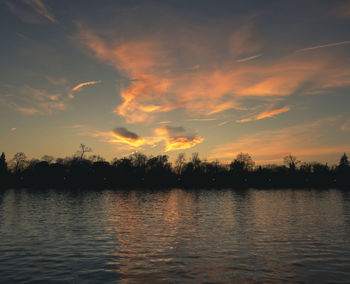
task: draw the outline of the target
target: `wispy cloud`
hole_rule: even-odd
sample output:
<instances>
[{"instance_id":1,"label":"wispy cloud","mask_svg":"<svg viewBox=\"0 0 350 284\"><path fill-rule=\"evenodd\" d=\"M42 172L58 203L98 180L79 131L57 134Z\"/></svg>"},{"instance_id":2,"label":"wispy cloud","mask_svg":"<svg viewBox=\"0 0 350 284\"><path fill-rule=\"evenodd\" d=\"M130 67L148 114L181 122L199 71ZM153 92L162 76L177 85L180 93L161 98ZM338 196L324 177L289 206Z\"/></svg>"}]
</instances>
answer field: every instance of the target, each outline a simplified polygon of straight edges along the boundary
<instances>
[{"instance_id":1,"label":"wispy cloud","mask_svg":"<svg viewBox=\"0 0 350 284\"><path fill-rule=\"evenodd\" d=\"M82 83L81 83L77 85L73 88L72 89L73 93L75 91L80 91L81 88L85 86L99 84L97 83L101 83L101 80L97 80L99 81L90 81Z\"/></svg>"},{"instance_id":2,"label":"wispy cloud","mask_svg":"<svg viewBox=\"0 0 350 284\"><path fill-rule=\"evenodd\" d=\"M255 52L260 50L261 46L261 41L259 40L259 36L256 30L256 27L253 22L249 21L236 29L231 35L228 40L229 44L229 48L231 53L238 56L240 55L244 55Z\"/></svg>"},{"instance_id":3,"label":"wispy cloud","mask_svg":"<svg viewBox=\"0 0 350 284\"><path fill-rule=\"evenodd\" d=\"M20 1L4 0L3 2L11 12L24 22L33 24L34 23L41 23L41 16L53 23L57 24L58 23L57 19L56 19L48 6L44 4L42 0L24 0ZM21 4L22 1L25 5ZM28 10L28 6L30 7Z\"/></svg>"},{"instance_id":4,"label":"wispy cloud","mask_svg":"<svg viewBox=\"0 0 350 284\"><path fill-rule=\"evenodd\" d=\"M27 115L46 114L51 114L55 112L64 110L68 107L67 102L67 98L57 93L50 93L40 89L34 88L30 86L25 86L21 87L11 86L11 93L3 99L4 103L18 111L22 113Z\"/></svg>"},{"instance_id":5,"label":"wispy cloud","mask_svg":"<svg viewBox=\"0 0 350 284\"><path fill-rule=\"evenodd\" d=\"M189 68L187 69L189 70L198 70L201 66L198 64L193 66Z\"/></svg>"},{"instance_id":6,"label":"wispy cloud","mask_svg":"<svg viewBox=\"0 0 350 284\"><path fill-rule=\"evenodd\" d=\"M28 11L28 9L24 9L14 4L14 1L6 0L3 1L3 2L6 6L8 10L18 17L18 18L27 23L37 23L38 21L36 14L35 15L32 11Z\"/></svg>"},{"instance_id":7,"label":"wispy cloud","mask_svg":"<svg viewBox=\"0 0 350 284\"><path fill-rule=\"evenodd\" d=\"M9 91L9 95L2 99L4 103L12 107L21 113L29 115L42 114L51 114L57 111L66 110L69 106L69 100L74 98L75 93L79 92L86 86L101 83L101 81L90 81L79 84L70 90L67 84L67 80L63 78L57 78L45 76L46 80L56 87L59 86L62 91L55 93L42 89L35 88L31 86L26 85L22 87L12 86L8 86Z\"/></svg>"},{"instance_id":8,"label":"wispy cloud","mask_svg":"<svg viewBox=\"0 0 350 284\"><path fill-rule=\"evenodd\" d=\"M234 32L216 39L215 45L207 41L207 34L188 30L184 36L181 32L181 23L179 23L179 31L174 27L174 35L170 37L168 33L158 32L141 36L138 32L128 34L122 41L116 32L109 29L106 37L106 30L100 30L88 28L82 24L78 25L78 38L80 45L96 58L116 68L126 77L130 79L129 84L121 88L122 103L115 108L115 113L124 117L127 123L136 123L149 122L159 114L182 108L193 117L216 114L231 109L243 109L248 102L253 100L258 107L268 103L278 103L297 92L305 94L318 92L325 89L350 85L350 67L345 63L339 61L336 54L328 53L318 58L307 56L303 51L279 57L269 57L258 61L254 64L233 64L232 58L240 58L241 63L261 57L260 53L250 57L243 57L261 50L262 45L253 22L242 26L233 28ZM201 66L194 72L179 72L183 66ZM206 41L206 45L200 44Z\"/></svg>"},{"instance_id":9,"label":"wispy cloud","mask_svg":"<svg viewBox=\"0 0 350 284\"><path fill-rule=\"evenodd\" d=\"M99 81L90 81L81 83L72 88L71 92L68 95L69 98L72 99L74 98L74 93L80 92L82 88L86 86L93 85L101 83L101 80L97 80Z\"/></svg>"},{"instance_id":10,"label":"wispy cloud","mask_svg":"<svg viewBox=\"0 0 350 284\"><path fill-rule=\"evenodd\" d=\"M73 124L75 125L64 126L64 128L79 129L86 128L86 125L82 124Z\"/></svg>"},{"instance_id":11,"label":"wispy cloud","mask_svg":"<svg viewBox=\"0 0 350 284\"><path fill-rule=\"evenodd\" d=\"M15 105L15 109L21 113L22 113L26 115L34 115L39 113L39 110L34 108L22 107Z\"/></svg>"},{"instance_id":12,"label":"wispy cloud","mask_svg":"<svg viewBox=\"0 0 350 284\"><path fill-rule=\"evenodd\" d=\"M239 59L235 60L237 61L235 62L242 63L253 60L254 59L258 58L262 56L262 54L259 54L252 56Z\"/></svg>"},{"instance_id":13,"label":"wispy cloud","mask_svg":"<svg viewBox=\"0 0 350 284\"><path fill-rule=\"evenodd\" d=\"M266 161L277 160L281 161L285 155L292 153L300 158L311 159L318 155L323 155L340 153L350 148L350 143L342 142L338 139L330 143L329 139L331 130L336 128L340 121L338 117L332 117L310 122L276 130L261 131L241 137L232 142L221 145L212 150L209 156L210 159L232 160L239 152L247 152L251 154L256 161L262 163Z\"/></svg>"},{"instance_id":14,"label":"wispy cloud","mask_svg":"<svg viewBox=\"0 0 350 284\"><path fill-rule=\"evenodd\" d=\"M232 118L231 120L227 120L222 122L217 125L218 126L223 126L233 121Z\"/></svg>"},{"instance_id":15,"label":"wispy cloud","mask_svg":"<svg viewBox=\"0 0 350 284\"><path fill-rule=\"evenodd\" d=\"M53 14L50 10L48 6L47 6L40 0L23 0L24 2L32 7L34 11L41 15L53 23L58 23L57 19L55 18Z\"/></svg>"},{"instance_id":16,"label":"wispy cloud","mask_svg":"<svg viewBox=\"0 0 350 284\"><path fill-rule=\"evenodd\" d=\"M236 122L241 123L253 121L273 117L279 114L286 112L290 110L290 107L288 106L280 108L279 108L266 111L248 118L243 119L239 120L236 120Z\"/></svg>"},{"instance_id":17,"label":"wispy cloud","mask_svg":"<svg viewBox=\"0 0 350 284\"><path fill-rule=\"evenodd\" d=\"M214 121L218 119L216 118L193 118L189 119L184 120L186 121Z\"/></svg>"},{"instance_id":18,"label":"wispy cloud","mask_svg":"<svg viewBox=\"0 0 350 284\"><path fill-rule=\"evenodd\" d=\"M342 45L346 45L350 44L350 41L342 41L340 42L331 43L320 45L315 46L299 49L295 51L298 52L302 52L318 49L330 47L333 47Z\"/></svg>"}]
</instances>

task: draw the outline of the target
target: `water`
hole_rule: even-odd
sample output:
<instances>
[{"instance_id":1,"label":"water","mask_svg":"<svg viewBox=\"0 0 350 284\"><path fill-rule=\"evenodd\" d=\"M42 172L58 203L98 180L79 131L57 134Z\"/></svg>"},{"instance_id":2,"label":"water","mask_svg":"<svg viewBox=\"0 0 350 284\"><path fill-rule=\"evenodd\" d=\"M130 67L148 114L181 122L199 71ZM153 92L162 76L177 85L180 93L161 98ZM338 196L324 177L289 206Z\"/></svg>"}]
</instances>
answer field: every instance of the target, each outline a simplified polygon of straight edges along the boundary
<instances>
[{"instance_id":1,"label":"water","mask_svg":"<svg viewBox=\"0 0 350 284\"><path fill-rule=\"evenodd\" d=\"M46 191L10 190L0 193L0 283L28 282L99 283L183 283L214 282L218 283L247 282L350 282L350 192L337 190L257 190L251 189L242 191L228 190L185 190L177 189L162 191L145 190L84 192Z\"/></svg>"}]
</instances>

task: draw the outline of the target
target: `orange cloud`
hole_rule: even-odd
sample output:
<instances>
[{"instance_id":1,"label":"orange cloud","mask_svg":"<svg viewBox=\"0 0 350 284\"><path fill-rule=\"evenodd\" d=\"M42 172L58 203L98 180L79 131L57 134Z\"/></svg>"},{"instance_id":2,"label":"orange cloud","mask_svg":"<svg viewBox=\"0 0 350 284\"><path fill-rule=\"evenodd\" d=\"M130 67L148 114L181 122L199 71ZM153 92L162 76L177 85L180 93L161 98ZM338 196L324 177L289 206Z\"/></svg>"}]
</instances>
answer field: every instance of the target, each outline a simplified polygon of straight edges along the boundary
<instances>
[{"instance_id":1,"label":"orange cloud","mask_svg":"<svg viewBox=\"0 0 350 284\"><path fill-rule=\"evenodd\" d=\"M186 149L190 148L203 141L205 139L196 134L186 131L183 127L164 126L154 129L154 136L146 137L141 137L135 133L130 131L123 127L115 128L114 130L106 132L96 132L91 135L97 137L103 138L103 141L113 144L118 144L125 145L129 146L128 150L129 149L139 148L147 145L152 147L161 142L165 142L165 147L164 151L166 152L175 150Z\"/></svg>"},{"instance_id":2,"label":"orange cloud","mask_svg":"<svg viewBox=\"0 0 350 284\"><path fill-rule=\"evenodd\" d=\"M132 132L131 132L125 128L121 127L122 128L117 128L111 131L105 132L98 132L93 134L93 136L97 137L101 137L105 139L106 142L114 144L115 143L122 144L126 144L134 148L137 148L150 143L147 139L140 137L136 134Z\"/></svg>"},{"instance_id":3,"label":"orange cloud","mask_svg":"<svg viewBox=\"0 0 350 284\"><path fill-rule=\"evenodd\" d=\"M165 152L176 150L185 149L191 148L192 147L199 143L203 142L204 138L194 134L186 134L186 130L182 127L162 126L163 127L156 128L154 131L157 137L158 137L165 141Z\"/></svg>"},{"instance_id":4,"label":"orange cloud","mask_svg":"<svg viewBox=\"0 0 350 284\"><path fill-rule=\"evenodd\" d=\"M167 79L158 78L154 76L145 74L139 76L138 80L131 82L130 86L123 90L122 89L121 95L123 102L114 112L119 114L125 117L127 122L133 123L138 122L143 122L147 119L149 119L151 113L164 112L168 111L174 108L168 103L167 98L163 95L169 87L170 83Z\"/></svg>"},{"instance_id":5,"label":"orange cloud","mask_svg":"<svg viewBox=\"0 0 350 284\"><path fill-rule=\"evenodd\" d=\"M281 101L284 97L292 95L297 92L304 94L319 92L323 89L350 85L350 68L337 59L335 55L329 54L316 58L306 56L300 52L280 58L260 60L253 65L232 63L232 52L236 55L251 53L260 49L260 44L254 35L254 27L250 24L234 32L226 41L226 51L220 53L214 45L195 45L195 40L201 41L200 37L194 40L182 41L174 41L171 37L161 34L153 35L148 38L125 38L122 42L114 39L107 39L97 32L79 25L81 42L95 57L113 66L126 75L130 80L128 86L122 88L121 95L123 102L114 111L124 117L128 123L136 123L149 121L158 113L168 112L176 109L183 108L192 116L199 115L209 115L219 113L229 109L243 109L246 101L253 98L261 103ZM190 72L186 71L182 64L187 66L193 62L193 58L197 58L195 66L201 66ZM243 62L259 57L258 56L239 59ZM237 36L242 35L242 40Z\"/></svg>"},{"instance_id":6,"label":"orange cloud","mask_svg":"<svg viewBox=\"0 0 350 284\"><path fill-rule=\"evenodd\" d=\"M290 153L292 153L300 158L309 159L316 155L321 155L341 153L349 148L350 144L341 142L336 139L333 144L329 140L331 128L335 129L339 122L339 117L333 117L309 123L297 125L281 129L276 130L260 131L256 133L242 137L233 142L221 145L211 151L209 158L212 159L232 160L239 152L247 152L252 155L255 160L259 162L265 161L278 160L282 161L283 157Z\"/></svg>"},{"instance_id":7,"label":"orange cloud","mask_svg":"<svg viewBox=\"0 0 350 284\"><path fill-rule=\"evenodd\" d=\"M279 114L286 112L290 110L290 107L288 106L280 108L279 108L266 111L262 113L256 115L252 117L239 120L235 121L239 123L247 122L264 119L265 118L273 117Z\"/></svg>"}]
</instances>

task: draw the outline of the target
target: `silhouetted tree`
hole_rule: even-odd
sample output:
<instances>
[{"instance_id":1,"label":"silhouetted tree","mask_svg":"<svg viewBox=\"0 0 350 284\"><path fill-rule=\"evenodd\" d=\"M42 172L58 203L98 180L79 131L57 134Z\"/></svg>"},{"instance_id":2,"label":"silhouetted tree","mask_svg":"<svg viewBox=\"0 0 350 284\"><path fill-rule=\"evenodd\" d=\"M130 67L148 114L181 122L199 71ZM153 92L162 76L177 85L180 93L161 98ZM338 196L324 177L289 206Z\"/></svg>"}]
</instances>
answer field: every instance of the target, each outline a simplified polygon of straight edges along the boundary
<instances>
[{"instance_id":1,"label":"silhouetted tree","mask_svg":"<svg viewBox=\"0 0 350 284\"><path fill-rule=\"evenodd\" d=\"M350 167L349 163L348 156L344 153L340 160L338 165L336 168L336 180L338 185L342 187L346 187L350 185Z\"/></svg>"},{"instance_id":2,"label":"silhouetted tree","mask_svg":"<svg viewBox=\"0 0 350 284\"><path fill-rule=\"evenodd\" d=\"M35 168L36 164L40 163L40 160L34 158L26 162L26 169L30 169L31 170Z\"/></svg>"},{"instance_id":3,"label":"silhouetted tree","mask_svg":"<svg viewBox=\"0 0 350 284\"><path fill-rule=\"evenodd\" d=\"M251 157L248 153L242 153L242 152L238 154L234 160L230 165L231 172L232 171L239 171L248 170L252 170L255 164Z\"/></svg>"},{"instance_id":4,"label":"silhouetted tree","mask_svg":"<svg viewBox=\"0 0 350 284\"><path fill-rule=\"evenodd\" d=\"M3 151L0 157L0 189L2 188L6 188L8 185L8 178L9 176L7 164L5 154Z\"/></svg>"},{"instance_id":5,"label":"silhouetted tree","mask_svg":"<svg viewBox=\"0 0 350 284\"><path fill-rule=\"evenodd\" d=\"M78 152L80 155L80 159L81 161L84 157L85 153L92 152L92 149L84 144L80 144L80 150Z\"/></svg>"},{"instance_id":6,"label":"silhouetted tree","mask_svg":"<svg viewBox=\"0 0 350 284\"><path fill-rule=\"evenodd\" d=\"M296 168L297 164L301 163L299 162L301 161L297 160L296 156L294 156L290 154L288 155L283 158L284 162L284 164L291 170L289 171L294 171Z\"/></svg>"},{"instance_id":7,"label":"silhouetted tree","mask_svg":"<svg viewBox=\"0 0 350 284\"><path fill-rule=\"evenodd\" d=\"M344 153L339 162L339 167L349 167L349 163L348 156Z\"/></svg>"},{"instance_id":8,"label":"silhouetted tree","mask_svg":"<svg viewBox=\"0 0 350 284\"><path fill-rule=\"evenodd\" d=\"M140 153L136 153L120 159L115 158L110 164L98 155L91 156L90 159L85 159L83 155L91 149L84 145L78 156L62 158L57 158L54 164L51 156L43 156L41 160L33 159L28 162L23 152L16 153L12 161L13 171L4 174L3 170L7 168L5 154L0 155L0 188L15 187L49 188L53 187L60 188L126 188L135 187L139 188L146 187L187 187L196 188L201 187L220 188L224 187L243 188L253 187L262 188L307 187L335 187L350 188L350 167L348 158L345 153L337 166L330 167L326 164L316 163L304 163L297 168L298 161L295 156L290 155L283 158L286 165L267 165L254 168L255 164L250 155L246 153L239 153L229 166L216 161L210 162L200 159L198 153L193 153L191 159L186 163L184 154L180 154L176 160L174 166L169 162L169 157L165 155L149 156Z\"/></svg>"},{"instance_id":9,"label":"silhouetted tree","mask_svg":"<svg viewBox=\"0 0 350 284\"><path fill-rule=\"evenodd\" d=\"M51 163L54 161L54 157L49 155L45 155L40 159L43 161L45 161L50 164Z\"/></svg>"},{"instance_id":10,"label":"silhouetted tree","mask_svg":"<svg viewBox=\"0 0 350 284\"><path fill-rule=\"evenodd\" d=\"M137 152L136 152L129 156L129 158L134 166L140 168L144 168L146 165L147 160L147 156L141 153Z\"/></svg>"},{"instance_id":11,"label":"silhouetted tree","mask_svg":"<svg viewBox=\"0 0 350 284\"><path fill-rule=\"evenodd\" d=\"M7 165L5 154L3 151L0 157L0 174L3 173L3 174L7 172L8 168Z\"/></svg>"},{"instance_id":12,"label":"silhouetted tree","mask_svg":"<svg viewBox=\"0 0 350 284\"><path fill-rule=\"evenodd\" d=\"M200 167L201 163L201 161L199 157L199 153L197 152L193 153L192 154L191 161L193 165L194 169L198 169Z\"/></svg>"},{"instance_id":13,"label":"silhouetted tree","mask_svg":"<svg viewBox=\"0 0 350 284\"><path fill-rule=\"evenodd\" d=\"M99 155L90 155L88 159L93 162L104 162L105 160L104 158Z\"/></svg>"},{"instance_id":14,"label":"silhouetted tree","mask_svg":"<svg viewBox=\"0 0 350 284\"><path fill-rule=\"evenodd\" d=\"M185 153L180 153L177 158L175 162L175 170L177 174L181 175L185 164L186 159L185 157Z\"/></svg>"},{"instance_id":15,"label":"silhouetted tree","mask_svg":"<svg viewBox=\"0 0 350 284\"><path fill-rule=\"evenodd\" d=\"M56 163L62 165L66 164L65 163L65 158L56 158Z\"/></svg>"},{"instance_id":16,"label":"silhouetted tree","mask_svg":"<svg viewBox=\"0 0 350 284\"><path fill-rule=\"evenodd\" d=\"M15 173L17 173L24 168L24 166L26 162L26 155L22 152L18 152L14 155L13 160Z\"/></svg>"}]
</instances>

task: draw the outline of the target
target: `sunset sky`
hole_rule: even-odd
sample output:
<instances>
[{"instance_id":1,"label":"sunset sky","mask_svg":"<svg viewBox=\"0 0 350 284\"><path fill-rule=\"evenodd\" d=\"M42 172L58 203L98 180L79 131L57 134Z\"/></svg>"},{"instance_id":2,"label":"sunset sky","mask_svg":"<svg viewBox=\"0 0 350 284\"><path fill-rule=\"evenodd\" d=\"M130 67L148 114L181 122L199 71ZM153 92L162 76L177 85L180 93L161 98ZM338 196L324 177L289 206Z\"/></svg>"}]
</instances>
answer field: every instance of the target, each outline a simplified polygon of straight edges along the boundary
<instances>
[{"instance_id":1,"label":"sunset sky","mask_svg":"<svg viewBox=\"0 0 350 284\"><path fill-rule=\"evenodd\" d=\"M137 151L150 155L167 154L172 160L180 153L199 152L201 159L230 161L240 152L248 152L258 164L280 163L283 157L290 153L307 162L315 161L337 163L342 153L350 151L350 1L325 0L263 1L226 1L184 0L140 1L0 0L1 65L0 72L0 152L5 152L9 160L16 152L22 151L30 158L39 158L46 154L56 157L72 156L82 142L92 148L94 154L103 156L108 160L125 156Z\"/></svg>"}]
</instances>

